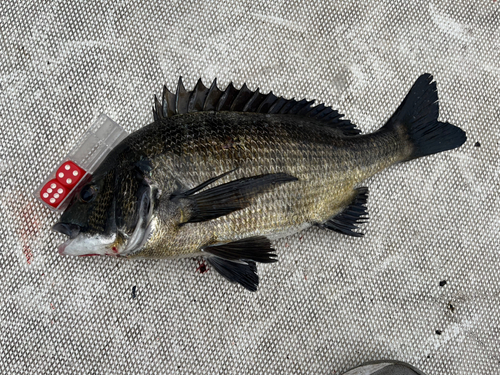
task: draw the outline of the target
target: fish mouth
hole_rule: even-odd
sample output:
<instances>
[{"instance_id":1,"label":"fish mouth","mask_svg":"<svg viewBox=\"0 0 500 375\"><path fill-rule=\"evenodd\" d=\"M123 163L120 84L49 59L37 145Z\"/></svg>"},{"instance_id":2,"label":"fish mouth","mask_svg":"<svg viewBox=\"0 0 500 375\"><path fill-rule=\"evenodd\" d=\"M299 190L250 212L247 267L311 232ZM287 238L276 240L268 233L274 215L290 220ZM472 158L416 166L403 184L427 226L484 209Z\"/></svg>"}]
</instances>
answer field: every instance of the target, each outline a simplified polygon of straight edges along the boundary
<instances>
[{"instance_id":1,"label":"fish mouth","mask_svg":"<svg viewBox=\"0 0 500 375\"><path fill-rule=\"evenodd\" d=\"M69 240L66 241L58 246L58 253L61 255L67 255L66 248L71 245L74 241L80 235L81 227L75 224L57 222L51 229L56 232L63 234L69 237Z\"/></svg>"},{"instance_id":2,"label":"fish mouth","mask_svg":"<svg viewBox=\"0 0 500 375\"><path fill-rule=\"evenodd\" d=\"M67 255L65 252L67 246L68 246L80 235L81 227L75 224L64 223L62 222L57 222L51 229L56 232L63 234L69 237L69 240L63 243L58 246L58 253L61 255Z\"/></svg>"},{"instance_id":3,"label":"fish mouth","mask_svg":"<svg viewBox=\"0 0 500 375\"><path fill-rule=\"evenodd\" d=\"M63 243L58 246L58 253L61 255L65 255L64 252L67 245L68 247L69 243L73 240L69 240Z\"/></svg>"},{"instance_id":4,"label":"fish mouth","mask_svg":"<svg viewBox=\"0 0 500 375\"><path fill-rule=\"evenodd\" d=\"M156 226L156 221L153 215L153 205L152 203L154 191L148 186L143 192L139 201L138 210L137 222L132 231L127 233L123 228L118 228L115 221L115 210L113 201L113 208L110 210L105 232L101 233L90 233L85 231L78 225L70 223L60 222L56 223L52 228L52 230L70 237L67 241L58 246L58 254L63 255L76 256L103 255L126 256L136 253L141 250L152 234Z\"/></svg>"},{"instance_id":5,"label":"fish mouth","mask_svg":"<svg viewBox=\"0 0 500 375\"><path fill-rule=\"evenodd\" d=\"M110 235L90 235L87 233L79 233L74 237L70 236L70 239L58 246L58 252L60 255L79 256L103 255L126 256L138 252L147 241L151 235L155 227L155 221L148 217L145 223L142 218L131 236L126 236L121 233L117 234L113 233Z\"/></svg>"},{"instance_id":6,"label":"fish mouth","mask_svg":"<svg viewBox=\"0 0 500 375\"><path fill-rule=\"evenodd\" d=\"M140 217L134 231L129 235L123 233L119 230L108 234L93 234L82 232L80 227L76 225L64 223L58 223L53 226L54 231L67 235L69 239L58 246L58 254L65 256L78 256L101 255L126 256L139 252L150 237L155 227L155 221L152 216L152 209L143 213Z\"/></svg>"},{"instance_id":7,"label":"fish mouth","mask_svg":"<svg viewBox=\"0 0 500 375\"><path fill-rule=\"evenodd\" d=\"M86 233L81 233L76 237L68 240L58 246L58 253L61 255L77 256L100 255L119 255L118 251L114 251L116 240L116 235L107 236L99 235L89 235Z\"/></svg>"},{"instance_id":8,"label":"fish mouth","mask_svg":"<svg viewBox=\"0 0 500 375\"><path fill-rule=\"evenodd\" d=\"M91 235L82 231L82 228L78 225L69 223L59 222L52 227L53 231L64 234L70 238L58 246L58 253L61 255L82 256L91 255L103 255L116 253L118 252L113 252L116 235L112 234L108 236L102 235Z\"/></svg>"},{"instance_id":9,"label":"fish mouth","mask_svg":"<svg viewBox=\"0 0 500 375\"><path fill-rule=\"evenodd\" d=\"M81 230L81 227L75 224L73 224L58 222L51 228L52 230L66 235L72 239L76 238L79 234Z\"/></svg>"}]
</instances>

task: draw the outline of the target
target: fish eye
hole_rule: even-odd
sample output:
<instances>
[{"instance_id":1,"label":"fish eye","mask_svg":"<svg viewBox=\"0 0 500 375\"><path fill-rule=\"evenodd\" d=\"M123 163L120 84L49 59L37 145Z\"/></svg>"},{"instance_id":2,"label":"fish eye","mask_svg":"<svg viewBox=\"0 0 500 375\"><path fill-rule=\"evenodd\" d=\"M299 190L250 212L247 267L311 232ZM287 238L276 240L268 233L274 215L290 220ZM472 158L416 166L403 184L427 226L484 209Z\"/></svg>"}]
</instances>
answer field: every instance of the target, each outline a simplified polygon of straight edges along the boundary
<instances>
[{"instance_id":1,"label":"fish eye","mask_svg":"<svg viewBox=\"0 0 500 375\"><path fill-rule=\"evenodd\" d=\"M80 192L79 197L81 201L87 203L93 200L97 194L97 189L95 185L85 185Z\"/></svg>"}]
</instances>

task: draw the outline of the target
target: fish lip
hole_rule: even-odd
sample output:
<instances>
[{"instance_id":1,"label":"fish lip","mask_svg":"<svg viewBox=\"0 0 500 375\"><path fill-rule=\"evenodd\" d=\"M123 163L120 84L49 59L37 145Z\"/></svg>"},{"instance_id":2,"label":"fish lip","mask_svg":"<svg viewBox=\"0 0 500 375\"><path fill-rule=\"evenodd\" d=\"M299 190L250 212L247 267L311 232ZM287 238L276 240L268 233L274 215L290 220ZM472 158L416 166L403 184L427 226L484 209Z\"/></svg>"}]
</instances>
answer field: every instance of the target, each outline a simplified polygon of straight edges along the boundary
<instances>
[{"instance_id":1,"label":"fish lip","mask_svg":"<svg viewBox=\"0 0 500 375\"><path fill-rule=\"evenodd\" d=\"M73 242L73 240L69 240L65 242L58 246L58 251L59 255L64 256L69 256L65 252L66 247L72 242ZM84 254L78 255L79 257L92 256L99 256L102 254L92 254L88 253L90 254Z\"/></svg>"},{"instance_id":2,"label":"fish lip","mask_svg":"<svg viewBox=\"0 0 500 375\"><path fill-rule=\"evenodd\" d=\"M76 239L70 239L58 246L58 254L65 256L72 256L95 255L111 255L110 247L114 241L114 237L89 236L85 233L81 233Z\"/></svg>"},{"instance_id":3,"label":"fish lip","mask_svg":"<svg viewBox=\"0 0 500 375\"><path fill-rule=\"evenodd\" d=\"M52 230L66 235L70 237L71 240L77 237L81 231L81 227L75 224L73 224L58 222L51 228Z\"/></svg>"},{"instance_id":4,"label":"fish lip","mask_svg":"<svg viewBox=\"0 0 500 375\"><path fill-rule=\"evenodd\" d=\"M65 256L68 255L64 253L64 252L66 248L73 240L69 240L63 243L58 246L58 251L59 255Z\"/></svg>"}]
</instances>

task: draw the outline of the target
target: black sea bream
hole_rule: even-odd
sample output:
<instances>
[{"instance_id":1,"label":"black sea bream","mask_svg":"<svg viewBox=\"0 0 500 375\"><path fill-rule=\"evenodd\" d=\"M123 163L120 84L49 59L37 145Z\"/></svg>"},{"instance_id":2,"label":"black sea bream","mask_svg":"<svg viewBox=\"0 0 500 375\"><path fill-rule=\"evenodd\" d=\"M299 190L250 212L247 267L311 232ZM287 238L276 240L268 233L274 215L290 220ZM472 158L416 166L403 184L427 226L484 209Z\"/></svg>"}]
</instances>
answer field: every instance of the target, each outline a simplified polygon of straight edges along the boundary
<instances>
[{"instance_id":1,"label":"black sea bream","mask_svg":"<svg viewBox=\"0 0 500 375\"><path fill-rule=\"evenodd\" d=\"M290 100L249 90L245 85L238 91L231 83L225 91L219 91L215 81L208 89L199 81L192 92L186 91L180 80L175 95L164 89L162 102L156 100L153 123L128 136L107 157L94 174L90 182L79 191L54 229L71 237L58 248L61 254L72 255L104 254L138 258L166 258L204 256L215 269L230 281L239 283L249 290L257 290L256 264L277 261L270 241L296 232L314 225L352 236L362 236L357 226L366 219L367 188L359 185L366 179L393 164L456 148L466 142L465 132L453 125L438 121L437 89L431 75L425 74L418 79L396 112L382 128L372 134L361 134L355 126L336 111L323 105L312 106L312 102Z\"/></svg>"}]
</instances>

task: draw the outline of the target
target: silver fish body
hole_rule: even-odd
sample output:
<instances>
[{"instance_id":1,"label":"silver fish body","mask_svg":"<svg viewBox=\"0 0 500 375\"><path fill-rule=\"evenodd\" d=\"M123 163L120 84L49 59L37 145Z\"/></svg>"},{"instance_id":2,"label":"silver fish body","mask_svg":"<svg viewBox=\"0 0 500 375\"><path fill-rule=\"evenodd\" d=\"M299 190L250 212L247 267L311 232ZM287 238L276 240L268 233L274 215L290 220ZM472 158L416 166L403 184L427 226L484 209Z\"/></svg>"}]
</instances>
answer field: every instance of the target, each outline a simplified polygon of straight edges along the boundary
<instances>
[{"instance_id":1,"label":"silver fish body","mask_svg":"<svg viewBox=\"0 0 500 375\"><path fill-rule=\"evenodd\" d=\"M423 75L417 81L406 98L388 123L375 133L362 135L349 121L341 119L341 115L324 105L312 107L310 102L298 102L252 92L244 86L240 91L231 86L222 93L214 83L209 90L199 82L192 92L185 91L181 83L176 94L164 91L162 104L158 102L154 111L156 121L132 134L112 151L54 227L73 238L60 247L61 253L70 255L105 254L133 257L160 258L206 256L214 268L230 281L237 282L250 290L256 290L258 282L255 263L276 261L270 241L315 225L353 236L360 236L357 226L366 219L367 188L360 187L361 182L393 164L458 147L466 140L465 133L455 126L437 121L438 111L436 86L430 75Z\"/></svg>"}]
</instances>

